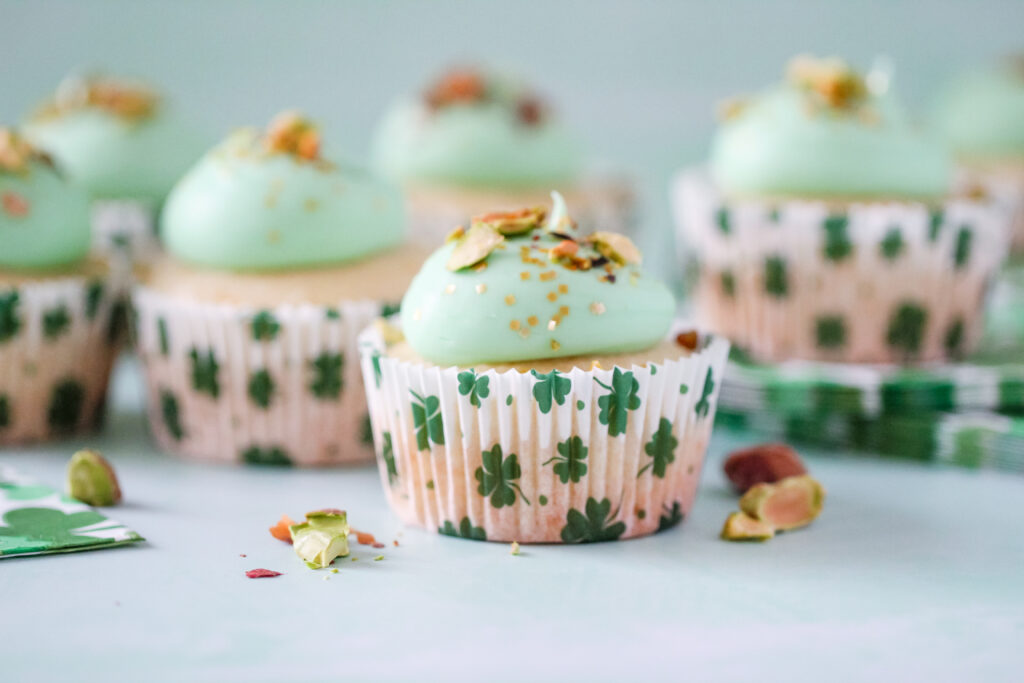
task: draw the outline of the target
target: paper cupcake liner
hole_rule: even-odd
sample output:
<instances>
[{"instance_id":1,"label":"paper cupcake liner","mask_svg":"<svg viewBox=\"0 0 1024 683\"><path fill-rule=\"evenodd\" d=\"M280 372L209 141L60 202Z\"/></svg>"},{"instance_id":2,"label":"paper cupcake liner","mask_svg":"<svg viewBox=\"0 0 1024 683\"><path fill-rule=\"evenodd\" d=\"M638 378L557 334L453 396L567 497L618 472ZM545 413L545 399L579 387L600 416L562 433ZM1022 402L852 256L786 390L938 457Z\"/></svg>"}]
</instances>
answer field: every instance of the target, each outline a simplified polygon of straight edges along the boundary
<instances>
[{"instance_id":1,"label":"paper cupcake liner","mask_svg":"<svg viewBox=\"0 0 1024 683\"><path fill-rule=\"evenodd\" d=\"M960 188L969 191L979 188L1001 205L1009 213L1010 236L1010 252L1017 255L1024 255L1024 161L1014 166L987 169L980 167L962 166L958 172L957 183Z\"/></svg>"},{"instance_id":2,"label":"paper cupcake liner","mask_svg":"<svg viewBox=\"0 0 1024 683\"><path fill-rule=\"evenodd\" d=\"M1015 358L1024 364L1024 263L1015 263L1004 268L997 277L986 313L985 336L983 345L986 349L1009 358Z\"/></svg>"},{"instance_id":3,"label":"paper cupcake liner","mask_svg":"<svg viewBox=\"0 0 1024 683\"><path fill-rule=\"evenodd\" d=\"M821 201L785 200L733 200L725 198L700 171L680 175L673 188L677 222L700 267L694 296L699 324L728 337L760 361L793 359L874 363L906 363L962 357L976 346L982 332L982 312L990 283L1006 252L1006 214L998 204L952 198L936 208L913 202L868 202L837 205Z\"/></svg>"},{"instance_id":4,"label":"paper cupcake liner","mask_svg":"<svg viewBox=\"0 0 1024 683\"><path fill-rule=\"evenodd\" d=\"M434 248L458 225L468 225L471 216L498 210L513 210L532 205L548 205L550 188L516 191L476 190L469 188L409 187L407 193L410 238L418 243ZM633 191L627 184L609 181L599 182L595 181L566 189L563 193L575 220L591 229L631 234L635 232L636 220L636 205Z\"/></svg>"},{"instance_id":5,"label":"paper cupcake liner","mask_svg":"<svg viewBox=\"0 0 1024 683\"><path fill-rule=\"evenodd\" d=\"M125 272L113 267L107 275L100 277L71 276L24 283L11 287L0 285L0 444L24 443L71 436L98 428L102 424L109 374L120 346L125 308Z\"/></svg>"},{"instance_id":6,"label":"paper cupcake liner","mask_svg":"<svg viewBox=\"0 0 1024 683\"><path fill-rule=\"evenodd\" d=\"M156 209L149 203L130 200L101 200L93 203L91 220L93 249L99 253L130 262L148 262L159 253L160 247L156 229Z\"/></svg>"},{"instance_id":7,"label":"paper cupcake liner","mask_svg":"<svg viewBox=\"0 0 1024 683\"><path fill-rule=\"evenodd\" d=\"M360 338L361 357L381 475L390 505L403 521L446 534L481 540L529 543L565 543L613 540L649 534L677 523L691 511L705 452L710 437L728 342L711 336L703 349L689 357L641 366L542 374L419 365L388 356L379 332L369 328Z\"/></svg>"},{"instance_id":8,"label":"paper cupcake liner","mask_svg":"<svg viewBox=\"0 0 1024 683\"><path fill-rule=\"evenodd\" d=\"M145 371L151 431L162 448L177 455L204 460L258 464L314 466L363 462L373 457L366 403L358 360L357 333L382 313L382 304L371 301L340 301L336 307L286 305L267 309L173 298L143 286L135 288L134 303L137 316L137 350Z\"/></svg>"}]
</instances>

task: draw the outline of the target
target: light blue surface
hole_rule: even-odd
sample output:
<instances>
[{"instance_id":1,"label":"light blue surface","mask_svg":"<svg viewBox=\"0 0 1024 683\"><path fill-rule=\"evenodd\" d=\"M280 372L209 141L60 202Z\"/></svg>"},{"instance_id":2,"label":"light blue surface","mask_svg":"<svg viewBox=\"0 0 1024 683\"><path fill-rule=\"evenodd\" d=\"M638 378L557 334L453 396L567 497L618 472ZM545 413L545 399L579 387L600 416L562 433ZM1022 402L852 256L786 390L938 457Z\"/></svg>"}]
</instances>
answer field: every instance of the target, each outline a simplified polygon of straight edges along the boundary
<instances>
[{"instance_id":1,"label":"light blue surface","mask_svg":"<svg viewBox=\"0 0 1024 683\"><path fill-rule=\"evenodd\" d=\"M386 507L375 469L307 471L204 466L157 455L146 438L133 366L122 365L107 435L45 448L0 452L0 463L58 484L72 449L87 444L102 448L120 472L126 503L111 514L150 539L136 548L0 560L0 681L95 680L125 681L452 680L998 681L1019 680L1024 638L1024 550L1020 527L1024 479L1012 476L808 453L808 464L830 492L823 515L811 528L759 545L733 545L716 539L721 523L736 501L719 475L721 455L739 442L716 437L695 512L682 526L650 538L592 546L524 547L521 556L511 556L507 545L464 541L402 528ZM338 575L307 570L286 545L270 537L266 530L283 512L295 516L323 505L347 508L353 527L372 532L389 545L383 550L354 545L357 562L341 561ZM286 572L276 579L248 580L242 572L259 566Z\"/></svg>"}]
</instances>

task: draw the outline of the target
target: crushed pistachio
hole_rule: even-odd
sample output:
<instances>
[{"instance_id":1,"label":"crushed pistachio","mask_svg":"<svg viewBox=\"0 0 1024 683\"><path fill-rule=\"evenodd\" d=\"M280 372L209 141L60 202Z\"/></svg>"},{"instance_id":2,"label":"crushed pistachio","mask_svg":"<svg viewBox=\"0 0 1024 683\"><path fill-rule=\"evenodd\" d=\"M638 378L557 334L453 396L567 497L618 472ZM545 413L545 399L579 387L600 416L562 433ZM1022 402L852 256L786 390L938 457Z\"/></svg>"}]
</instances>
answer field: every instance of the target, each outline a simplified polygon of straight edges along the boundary
<instances>
[{"instance_id":1,"label":"crushed pistachio","mask_svg":"<svg viewBox=\"0 0 1024 683\"><path fill-rule=\"evenodd\" d=\"M553 261L557 261L561 259L568 259L575 256L579 249L578 243L572 240L567 239L560 242L548 250L549 258Z\"/></svg>"},{"instance_id":2,"label":"crushed pistachio","mask_svg":"<svg viewBox=\"0 0 1024 683\"><path fill-rule=\"evenodd\" d=\"M642 264L642 254L629 237L620 234L603 231L598 231L589 236L588 240L600 254L618 265L635 264Z\"/></svg>"},{"instance_id":3,"label":"crushed pistachio","mask_svg":"<svg viewBox=\"0 0 1024 683\"><path fill-rule=\"evenodd\" d=\"M695 329L678 333L676 337L676 342L678 345L691 351L697 350L699 339L698 333Z\"/></svg>"},{"instance_id":4,"label":"crushed pistachio","mask_svg":"<svg viewBox=\"0 0 1024 683\"><path fill-rule=\"evenodd\" d=\"M445 74L429 88L423 97L430 108L437 109L453 104L463 103L461 104L481 102L485 99L487 91L485 79L476 69L466 69L454 69Z\"/></svg>"},{"instance_id":5,"label":"crushed pistachio","mask_svg":"<svg viewBox=\"0 0 1024 683\"><path fill-rule=\"evenodd\" d=\"M510 554L514 556L520 555L520 546L517 541L513 541L510 546Z\"/></svg>"},{"instance_id":6,"label":"crushed pistachio","mask_svg":"<svg viewBox=\"0 0 1024 683\"><path fill-rule=\"evenodd\" d=\"M349 529L346 512L335 509L326 509L307 513L305 522L291 526L289 529L296 554L312 568L319 569L327 567L335 558L349 555L348 540Z\"/></svg>"},{"instance_id":7,"label":"crushed pistachio","mask_svg":"<svg viewBox=\"0 0 1024 683\"><path fill-rule=\"evenodd\" d=\"M459 239L465 235L466 231L463 226L458 226L448 233L445 238L445 244Z\"/></svg>"},{"instance_id":8,"label":"crushed pistachio","mask_svg":"<svg viewBox=\"0 0 1024 683\"><path fill-rule=\"evenodd\" d=\"M44 104L33 116L36 120L55 118L73 111L89 108L99 109L129 121L137 121L149 117L155 112L160 100L156 92L139 83L99 76L76 76L65 79L58 87L52 99Z\"/></svg>"},{"instance_id":9,"label":"crushed pistachio","mask_svg":"<svg viewBox=\"0 0 1024 683\"><path fill-rule=\"evenodd\" d=\"M298 112L294 111L286 111L276 116L269 124L263 141L268 152L289 154L299 160L308 161L318 160L320 151L320 136L317 127L308 119Z\"/></svg>"},{"instance_id":10,"label":"crushed pistachio","mask_svg":"<svg viewBox=\"0 0 1024 683\"><path fill-rule=\"evenodd\" d=\"M791 60L786 69L787 80L812 94L822 103L834 109L850 109L860 104L867 98L868 88L863 78L844 61L835 57L821 59L810 55L799 55Z\"/></svg>"},{"instance_id":11,"label":"crushed pistachio","mask_svg":"<svg viewBox=\"0 0 1024 683\"><path fill-rule=\"evenodd\" d=\"M47 155L37 150L31 145L13 129L9 127L0 126L0 172L16 173L22 174L28 171L30 162L37 161L52 166L52 161Z\"/></svg>"},{"instance_id":12,"label":"crushed pistachio","mask_svg":"<svg viewBox=\"0 0 1024 683\"><path fill-rule=\"evenodd\" d=\"M111 465L97 450L80 450L73 454L67 468L67 478L68 494L73 498L92 506L112 506L121 502L122 496L117 477Z\"/></svg>"},{"instance_id":13,"label":"crushed pistachio","mask_svg":"<svg viewBox=\"0 0 1024 683\"><path fill-rule=\"evenodd\" d=\"M484 223L473 223L468 231L456 241L446 266L447 270L456 271L476 264L487 258L493 250L504 241L504 236L491 226Z\"/></svg>"},{"instance_id":14,"label":"crushed pistachio","mask_svg":"<svg viewBox=\"0 0 1024 683\"><path fill-rule=\"evenodd\" d=\"M374 556L374 561L380 561L384 560L384 555L379 555L375 557Z\"/></svg>"},{"instance_id":15,"label":"crushed pistachio","mask_svg":"<svg viewBox=\"0 0 1024 683\"><path fill-rule=\"evenodd\" d=\"M503 235L509 236L523 234L541 226L547 211L542 207L533 207L514 211L500 212L495 212L474 216L472 220L472 225L481 224L488 225Z\"/></svg>"}]
</instances>

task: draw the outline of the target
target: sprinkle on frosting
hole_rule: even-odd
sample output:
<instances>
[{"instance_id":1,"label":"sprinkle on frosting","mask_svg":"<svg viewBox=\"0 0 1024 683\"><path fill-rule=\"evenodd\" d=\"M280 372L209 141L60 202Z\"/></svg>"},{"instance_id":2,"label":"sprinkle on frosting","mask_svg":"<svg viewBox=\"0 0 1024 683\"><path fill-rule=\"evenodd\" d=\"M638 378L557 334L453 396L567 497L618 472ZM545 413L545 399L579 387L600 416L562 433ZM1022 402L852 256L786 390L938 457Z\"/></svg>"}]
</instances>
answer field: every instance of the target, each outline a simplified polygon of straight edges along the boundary
<instances>
[{"instance_id":1,"label":"sprinkle on frosting","mask_svg":"<svg viewBox=\"0 0 1024 683\"><path fill-rule=\"evenodd\" d=\"M59 85L53 97L48 101L35 113L34 118L39 119L55 118L77 110L91 108L100 109L128 121L138 121L152 116L159 105L160 97L155 91L141 83L102 76L90 75L88 76L73 76L66 79Z\"/></svg>"},{"instance_id":2,"label":"sprinkle on frosting","mask_svg":"<svg viewBox=\"0 0 1024 683\"><path fill-rule=\"evenodd\" d=\"M788 80L814 97L816 101L832 109L847 110L854 109L865 102L869 91L864 79L844 61L836 57L819 58L809 55L799 55L791 60L786 69Z\"/></svg>"},{"instance_id":3,"label":"sprinkle on frosting","mask_svg":"<svg viewBox=\"0 0 1024 683\"><path fill-rule=\"evenodd\" d=\"M320 160L320 147L321 143L319 131L316 125L298 111L286 111L275 117L268 126L264 140L264 144L270 153L282 153L291 155L298 160L307 161Z\"/></svg>"},{"instance_id":4,"label":"sprinkle on frosting","mask_svg":"<svg viewBox=\"0 0 1024 683\"><path fill-rule=\"evenodd\" d=\"M52 168L54 164L48 155L36 149L15 131L11 128L0 126L0 173L26 174L29 170L31 163L36 162L42 163Z\"/></svg>"},{"instance_id":5,"label":"sprinkle on frosting","mask_svg":"<svg viewBox=\"0 0 1024 683\"><path fill-rule=\"evenodd\" d=\"M537 126L543 122L545 111L543 103L536 94L528 91L513 92L497 83L491 82L479 69L460 67L449 70L433 83L424 94L423 99L431 111L437 111L455 105L479 105L495 103L505 106L515 113L517 121L524 126Z\"/></svg>"}]
</instances>

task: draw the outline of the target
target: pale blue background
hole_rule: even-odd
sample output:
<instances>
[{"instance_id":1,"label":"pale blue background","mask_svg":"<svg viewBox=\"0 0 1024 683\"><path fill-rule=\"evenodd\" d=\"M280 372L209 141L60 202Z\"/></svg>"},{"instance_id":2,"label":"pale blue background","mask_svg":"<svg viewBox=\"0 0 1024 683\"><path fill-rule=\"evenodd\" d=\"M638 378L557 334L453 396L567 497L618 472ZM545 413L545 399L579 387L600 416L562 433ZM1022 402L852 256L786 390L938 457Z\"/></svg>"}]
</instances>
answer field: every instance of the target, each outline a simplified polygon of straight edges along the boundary
<instances>
[{"instance_id":1,"label":"pale blue background","mask_svg":"<svg viewBox=\"0 0 1024 683\"><path fill-rule=\"evenodd\" d=\"M0 0L0 121L13 121L48 92L74 66L96 66L143 75L166 87L183 109L216 136L238 124L261 123L281 108L298 106L323 121L333 144L357 159L365 156L369 133L381 112L397 94L416 89L445 65L479 58L532 78L552 99L598 157L636 176L644 197L649 261L666 272L670 251L650 248L669 227L665 186L672 170L703 158L716 102L730 95L755 89L778 78L785 60L797 52L836 53L864 66L882 52L897 64L897 86L911 105L924 105L954 70L1024 49L1024 3L1019 0L857 1L733 0L714 2L652 0L392 1L347 2L206 0L149 1L139 0Z\"/></svg>"}]
</instances>

